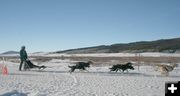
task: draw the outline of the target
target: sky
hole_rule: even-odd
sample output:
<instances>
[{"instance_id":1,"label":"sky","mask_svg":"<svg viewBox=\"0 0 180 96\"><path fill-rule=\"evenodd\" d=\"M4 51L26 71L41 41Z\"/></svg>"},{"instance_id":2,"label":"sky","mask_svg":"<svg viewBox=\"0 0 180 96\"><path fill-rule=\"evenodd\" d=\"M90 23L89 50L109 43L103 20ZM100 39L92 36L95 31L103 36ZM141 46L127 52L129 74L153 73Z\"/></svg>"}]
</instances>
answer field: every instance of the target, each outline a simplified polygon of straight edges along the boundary
<instances>
[{"instance_id":1,"label":"sky","mask_svg":"<svg viewBox=\"0 0 180 96\"><path fill-rule=\"evenodd\" d=\"M37 52L41 51L45 52L49 52L62 50L76 48L87 47L101 45L108 45L118 43L127 43L139 41L149 41L161 39L178 38L180 37L180 0L0 0L0 53L11 50L19 51L22 45L25 45L27 52Z\"/></svg>"}]
</instances>

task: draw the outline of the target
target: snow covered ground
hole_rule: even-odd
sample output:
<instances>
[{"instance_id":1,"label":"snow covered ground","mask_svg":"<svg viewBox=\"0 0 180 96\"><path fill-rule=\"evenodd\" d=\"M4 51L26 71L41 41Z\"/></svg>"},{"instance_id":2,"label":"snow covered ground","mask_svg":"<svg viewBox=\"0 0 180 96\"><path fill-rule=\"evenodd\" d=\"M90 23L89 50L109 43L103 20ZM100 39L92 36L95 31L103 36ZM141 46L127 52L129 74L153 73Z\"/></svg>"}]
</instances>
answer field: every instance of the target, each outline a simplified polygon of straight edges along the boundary
<instances>
[{"instance_id":1,"label":"snow covered ground","mask_svg":"<svg viewBox=\"0 0 180 96\"><path fill-rule=\"evenodd\" d=\"M52 57L50 56L54 57L63 56L69 57L67 56L71 56L86 57L134 57L139 55L139 54L133 53L93 53L91 54L30 54L34 56L34 55L39 56L43 56ZM146 53L141 53L140 52L140 56L147 57L173 57L171 56L176 57L180 57L180 54L178 53L166 53L152 52L146 52L148 53L144 52Z\"/></svg>"},{"instance_id":2,"label":"snow covered ground","mask_svg":"<svg viewBox=\"0 0 180 96\"><path fill-rule=\"evenodd\" d=\"M78 70L71 74L67 71L69 71L68 64L69 66L71 61L67 60L59 60L55 59L41 64L49 67L40 71L37 69L33 69L30 71L18 71L19 63L6 62L8 69L9 75L4 75L0 74L0 96L164 96L165 90L165 82L170 81L176 81L180 80L180 67L175 68L175 70L171 72L169 77L165 77L160 75L160 73L155 72L153 67L149 66L141 66L138 72L136 65L134 70L128 73L120 74L122 73L109 72L109 66L105 66L99 67L93 66L89 68L89 72L82 72ZM0 64L4 63L0 61Z\"/></svg>"}]
</instances>

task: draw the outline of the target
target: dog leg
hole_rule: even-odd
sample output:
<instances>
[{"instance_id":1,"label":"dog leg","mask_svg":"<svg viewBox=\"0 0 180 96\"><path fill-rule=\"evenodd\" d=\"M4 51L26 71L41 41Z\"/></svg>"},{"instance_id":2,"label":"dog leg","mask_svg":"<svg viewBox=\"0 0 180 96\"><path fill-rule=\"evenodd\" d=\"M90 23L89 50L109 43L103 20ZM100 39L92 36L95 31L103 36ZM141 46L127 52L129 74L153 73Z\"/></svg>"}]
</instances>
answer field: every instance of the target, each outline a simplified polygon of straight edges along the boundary
<instances>
[{"instance_id":1,"label":"dog leg","mask_svg":"<svg viewBox=\"0 0 180 96\"><path fill-rule=\"evenodd\" d=\"M122 73L122 71L123 70L119 69L120 73Z\"/></svg>"},{"instance_id":2,"label":"dog leg","mask_svg":"<svg viewBox=\"0 0 180 96\"><path fill-rule=\"evenodd\" d=\"M89 71L85 69L84 71L89 72Z\"/></svg>"},{"instance_id":3,"label":"dog leg","mask_svg":"<svg viewBox=\"0 0 180 96\"><path fill-rule=\"evenodd\" d=\"M167 72L166 71L165 76L169 76L169 72Z\"/></svg>"},{"instance_id":4,"label":"dog leg","mask_svg":"<svg viewBox=\"0 0 180 96\"><path fill-rule=\"evenodd\" d=\"M128 69L127 72L128 73L129 73Z\"/></svg>"},{"instance_id":5,"label":"dog leg","mask_svg":"<svg viewBox=\"0 0 180 96\"><path fill-rule=\"evenodd\" d=\"M117 72L118 72L119 69L114 70Z\"/></svg>"},{"instance_id":6,"label":"dog leg","mask_svg":"<svg viewBox=\"0 0 180 96\"><path fill-rule=\"evenodd\" d=\"M70 73L74 72L75 70L75 68L71 68Z\"/></svg>"},{"instance_id":7,"label":"dog leg","mask_svg":"<svg viewBox=\"0 0 180 96\"><path fill-rule=\"evenodd\" d=\"M83 69L79 69L80 72L85 71Z\"/></svg>"},{"instance_id":8,"label":"dog leg","mask_svg":"<svg viewBox=\"0 0 180 96\"><path fill-rule=\"evenodd\" d=\"M70 75L72 73L71 69L70 71L69 69Z\"/></svg>"},{"instance_id":9,"label":"dog leg","mask_svg":"<svg viewBox=\"0 0 180 96\"><path fill-rule=\"evenodd\" d=\"M124 73L124 71L126 70L122 70L123 75Z\"/></svg>"}]
</instances>

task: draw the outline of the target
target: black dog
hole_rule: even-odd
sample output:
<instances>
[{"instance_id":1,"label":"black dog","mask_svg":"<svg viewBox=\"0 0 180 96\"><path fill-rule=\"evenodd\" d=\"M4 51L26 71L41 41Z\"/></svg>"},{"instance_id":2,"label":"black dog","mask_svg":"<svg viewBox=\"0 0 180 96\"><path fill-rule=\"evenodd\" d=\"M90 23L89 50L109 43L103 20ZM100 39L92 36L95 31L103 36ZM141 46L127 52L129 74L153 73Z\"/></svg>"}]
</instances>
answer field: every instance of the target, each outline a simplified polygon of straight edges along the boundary
<instances>
[{"instance_id":1,"label":"black dog","mask_svg":"<svg viewBox=\"0 0 180 96\"><path fill-rule=\"evenodd\" d=\"M123 73L126 69L128 72L128 69L134 70L134 66L133 68L132 63L130 63L130 62L125 64L121 65L123 64L119 64L113 65L110 69L109 67L110 71L116 71L117 73L118 69L120 72L122 69Z\"/></svg>"},{"instance_id":2,"label":"black dog","mask_svg":"<svg viewBox=\"0 0 180 96\"><path fill-rule=\"evenodd\" d=\"M44 69L47 67L45 66L38 66L33 64L30 60L26 60L25 63L24 68L25 70L33 68Z\"/></svg>"},{"instance_id":3,"label":"black dog","mask_svg":"<svg viewBox=\"0 0 180 96\"><path fill-rule=\"evenodd\" d=\"M77 62L76 65L72 66L67 66L72 69L69 71L71 73L75 71L75 69L79 69L86 70L86 67L90 67L90 64L94 63L90 61L86 62Z\"/></svg>"}]
</instances>

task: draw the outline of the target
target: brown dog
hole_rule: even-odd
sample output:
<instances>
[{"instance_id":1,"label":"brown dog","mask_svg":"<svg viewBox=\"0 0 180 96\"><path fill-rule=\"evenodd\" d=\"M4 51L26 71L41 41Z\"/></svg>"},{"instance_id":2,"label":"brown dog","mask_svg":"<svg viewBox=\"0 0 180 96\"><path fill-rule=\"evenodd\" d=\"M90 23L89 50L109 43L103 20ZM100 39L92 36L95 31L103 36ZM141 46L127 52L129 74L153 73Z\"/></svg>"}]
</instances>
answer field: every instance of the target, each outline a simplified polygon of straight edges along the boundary
<instances>
[{"instance_id":1,"label":"brown dog","mask_svg":"<svg viewBox=\"0 0 180 96\"><path fill-rule=\"evenodd\" d=\"M168 76L169 74L169 72L173 71L176 66L177 68L177 64L168 65L164 65L160 64L162 65L158 65L156 71L160 72L162 76L163 75Z\"/></svg>"}]
</instances>

